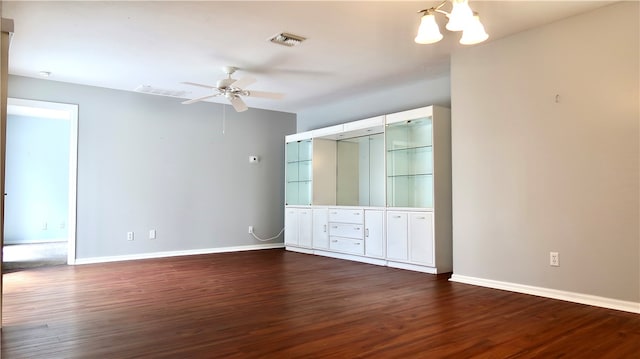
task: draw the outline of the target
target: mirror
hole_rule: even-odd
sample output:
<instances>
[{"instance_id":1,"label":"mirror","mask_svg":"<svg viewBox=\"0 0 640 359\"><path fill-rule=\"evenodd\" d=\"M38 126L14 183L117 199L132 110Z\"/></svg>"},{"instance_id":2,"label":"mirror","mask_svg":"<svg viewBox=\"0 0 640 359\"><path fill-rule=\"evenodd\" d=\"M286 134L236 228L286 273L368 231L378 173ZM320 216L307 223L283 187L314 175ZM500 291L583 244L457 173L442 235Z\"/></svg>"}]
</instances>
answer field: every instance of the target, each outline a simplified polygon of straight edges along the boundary
<instances>
[{"instance_id":1,"label":"mirror","mask_svg":"<svg viewBox=\"0 0 640 359\"><path fill-rule=\"evenodd\" d=\"M385 185L384 180L385 176L384 159L384 133L337 140L337 188L336 199L337 205L354 206L385 206Z\"/></svg>"}]
</instances>

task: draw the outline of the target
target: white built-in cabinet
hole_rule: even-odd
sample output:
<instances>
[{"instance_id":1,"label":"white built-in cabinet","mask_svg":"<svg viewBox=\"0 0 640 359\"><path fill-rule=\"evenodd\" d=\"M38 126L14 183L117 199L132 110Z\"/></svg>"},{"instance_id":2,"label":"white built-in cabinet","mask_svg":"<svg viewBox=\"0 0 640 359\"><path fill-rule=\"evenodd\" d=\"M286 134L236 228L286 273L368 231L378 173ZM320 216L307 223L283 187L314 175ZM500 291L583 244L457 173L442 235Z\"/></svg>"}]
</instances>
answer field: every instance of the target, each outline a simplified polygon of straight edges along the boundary
<instances>
[{"instance_id":1,"label":"white built-in cabinet","mask_svg":"<svg viewBox=\"0 0 640 359\"><path fill-rule=\"evenodd\" d=\"M285 245L290 250L432 273L443 273L452 271L451 216L451 163L450 110L436 106L429 106L286 136Z\"/></svg>"},{"instance_id":2,"label":"white built-in cabinet","mask_svg":"<svg viewBox=\"0 0 640 359\"><path fill-rule=\"evenodd\" d=\"M389 259L421 265L433 266L434 262L433 217L433 212L417 212L387 211L387 253Z\"/></svg>"},{"instance_id":3,"label":"white built-in cabinet","mask_svg":"<svg viewBox=\"0 0 640 359\"><path fill-rule=\"evenodd\" d=\"M285 245L292 245L307 248L312 248L312 208L305 208L287 207L285 214Z\"/></svg>"},{"instance_id":4,"label":"white built-in cabinet","mask_svg":"<svg viewBox=\"0 0 640 359\"><path fill-rule=\"evenodd\" d=\"M329 249L329 239L328 208L312 208L312 229L312 244L313 248L324 249Z\"/></svg>"},{"instance_id":5,"label":"white built-in cabinet","mask_svg":"<svg viewBox=\"0 0 640 359\"><path fill-rule=\"evenodd\" d=\"M367 210L364 211L364 220L365 230L364 234L365 246L365 255L374 258L384 258L385 249L384 244L385 233L384 232L384 210Z\"/></svg>"}]
</instances>

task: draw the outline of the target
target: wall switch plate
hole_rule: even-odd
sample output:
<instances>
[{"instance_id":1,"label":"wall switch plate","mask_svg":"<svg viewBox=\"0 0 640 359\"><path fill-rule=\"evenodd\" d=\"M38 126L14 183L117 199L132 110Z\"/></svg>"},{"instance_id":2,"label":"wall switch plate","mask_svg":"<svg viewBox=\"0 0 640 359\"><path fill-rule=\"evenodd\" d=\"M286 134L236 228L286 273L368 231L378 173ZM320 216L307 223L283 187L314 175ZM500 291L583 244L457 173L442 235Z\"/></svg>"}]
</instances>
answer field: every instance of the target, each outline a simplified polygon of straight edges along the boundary
<instances>
[{"instance_id":1,"label":"wall switch plate","mask_svg":"<svg viewBox=\"0 0 640 359\"><path fill-rule=\"evenodd\" d=\"M249 226L248 229L248 233L251 234L253 233L253 226Z\"/></svg>"},{"instance_id":2,"label":"wall switch plate","mask_svg":"<svg viewBox=\"0 0 640 359\"><path fill-rule=\"evenodd\" d=\"M130 241L134 240L134 232L127 232L127 240Z\"/></svg>"},{"instance_id":3,"label":"wall switch plate","mask_svg":"<svg viewBox=\"0 0 640 359\"><path fill-rule=\"evenodd\" d=\"M156 231L157 230L153 229L149 231L149 239L156 239Z\"/></svg>"},{"instance_id":4,"label":"wall switch plate","mask_svg":"<svg viewBox=\"0 0 640 359\"><path fill-rule=\"evenodd\" d=\"M48 223L46 222L42 222L41 229L43 230L47 230L48 228Z\"/></svg>"},{"instance_id":5,"label":"wall switch plate","mask_svg":"<svg viewBox=\"0 0 640 359\"><path fill-rule=\"evenodd\" d=\"M550 256L549 258L550 262L550 266L559 266L559 253L557 252L550 252Z\"/></svg>"}]
</instances>

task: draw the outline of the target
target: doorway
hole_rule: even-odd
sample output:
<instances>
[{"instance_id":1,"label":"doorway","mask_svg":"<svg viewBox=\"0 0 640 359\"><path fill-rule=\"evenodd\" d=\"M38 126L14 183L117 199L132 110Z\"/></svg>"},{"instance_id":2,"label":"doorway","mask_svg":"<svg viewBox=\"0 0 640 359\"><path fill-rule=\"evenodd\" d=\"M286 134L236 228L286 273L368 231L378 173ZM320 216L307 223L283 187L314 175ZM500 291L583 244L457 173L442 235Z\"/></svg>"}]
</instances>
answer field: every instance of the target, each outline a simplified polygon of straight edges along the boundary
<instances>
[{"instance_id":1,"label":"doorway","mask_svg":"<svg viewBox=\"0 0 640 359\"><path fill-rule=\"evenodd\" d=\"M75 264L76 232L77 145L78 105L9 98L7 104L7 143L6 162L3 265L8 270L58 264Z\"/></svg>"}]
</instances>

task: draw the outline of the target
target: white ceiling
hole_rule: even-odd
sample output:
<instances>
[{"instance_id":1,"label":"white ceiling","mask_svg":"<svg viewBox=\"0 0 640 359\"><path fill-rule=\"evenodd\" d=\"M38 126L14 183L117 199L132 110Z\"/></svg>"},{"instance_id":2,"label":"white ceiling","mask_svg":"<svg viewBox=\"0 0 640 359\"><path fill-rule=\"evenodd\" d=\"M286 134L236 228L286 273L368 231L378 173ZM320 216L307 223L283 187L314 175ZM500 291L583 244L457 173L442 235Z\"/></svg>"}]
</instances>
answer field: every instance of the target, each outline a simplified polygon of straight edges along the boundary
<instances>
[{"instance_id":1,"label":"white ceiling","mask_svg":"<svg viewBox=\"0 0 640 359\"><path fill-rule=\"evenodd\" d=\"M350 1L253 1L173 1L89 1L47 2L23 1L2 1L2 17L15 20L15 31L10 50L9 74L37 77L40 71L51 71L50 80L132 91L142 84L162 89L190 91L188 98L206 95L208 90L179 84L184 81L212 84L225 76L221 69L225 64L241 68L234 78L250 75L258 80L248 89L286 93L285 100L246 99L248 106L296 113L308 107L350 96L356 93L447 74L449 70L449 54L464 47L457 43L460 34L444 30L445 18L439 18L445 40L433 45L419 45L412 42L419 23L418 10L437 5L439 1ZM480 14L491 41L534 27L606 5L607 1L472 1L469 5ZM299 46L290 48L269 43L266 39L282 31L301 35L308 39ZM224 102L224 98L214 98L213 102Z\"/></svg>"}]
</instances>

